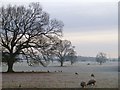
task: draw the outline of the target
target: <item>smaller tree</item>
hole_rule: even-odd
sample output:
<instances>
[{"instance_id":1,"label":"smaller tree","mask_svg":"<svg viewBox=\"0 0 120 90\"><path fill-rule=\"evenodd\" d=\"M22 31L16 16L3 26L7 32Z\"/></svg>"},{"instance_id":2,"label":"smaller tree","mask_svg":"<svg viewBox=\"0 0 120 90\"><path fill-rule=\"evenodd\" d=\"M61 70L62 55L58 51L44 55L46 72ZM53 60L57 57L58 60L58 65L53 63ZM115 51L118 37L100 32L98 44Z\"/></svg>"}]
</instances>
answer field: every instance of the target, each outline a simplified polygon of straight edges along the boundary
<instances>
[{"instance_id":1,"label":"smaller tree","mask_svg":"<svg viewBox=\"0 0 120 90\"><path fill-rule=\"evenodd\" d=\"M108 60L105 53L100 52L100 54L99 52L96 56L96 60L101 66L102 64L103 63L104 63Z\"/></svg>"},{"instance_id":2,"label":"smaller tree","mask_svg":"<svg viewBox=\"0 0 120 90\"><path fill-rule=\"evenodd\" d=\"M67 58L68 60L68 62L69 60L72 66L77 60L76 52L74 50L74 45L70 50Z\"/></svg>"},{"instance_id":3,"label":"smaller tree","mask_svg":"<svg viewBox=\"0 0 120 90\"><path fill-rule=\"evenodd\" d=\"M56 38L55 42L57 43L52 47L54 48L53 52L55 56L60 63L60 66L63 66L63 63L66 61L71 61L72 65L74 63L76 59L75 60L76 54L76 52L75 52L73 47L70 41L66 40L61 40L57 38Z\"/></svg>"}]
</instances>

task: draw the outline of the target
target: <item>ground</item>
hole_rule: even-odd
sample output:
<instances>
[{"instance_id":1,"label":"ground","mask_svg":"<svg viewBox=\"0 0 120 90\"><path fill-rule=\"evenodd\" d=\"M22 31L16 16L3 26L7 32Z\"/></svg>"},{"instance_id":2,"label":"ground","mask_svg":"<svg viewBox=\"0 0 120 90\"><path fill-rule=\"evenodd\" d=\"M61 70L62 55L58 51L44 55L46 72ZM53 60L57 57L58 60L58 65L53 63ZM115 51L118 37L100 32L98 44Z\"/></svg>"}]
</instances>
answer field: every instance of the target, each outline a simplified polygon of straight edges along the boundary
<instances>
[{"instance_id":1,"label":"ground","mask_svg":"<svg viewBox=\"0 0 120 90\"><path fill-rule=\"evenodd\" d=\"M7 74L9 73L3 73L3 88L19 88L19 85L21 85L21 88L81 88L80 86L80 82L83 81L88 82L88 81L90 78L90 73L80 73L77 75L74 73L64 73L60 72L62 73L13 73ZM114 88L118 87L118 82L117 82L118 80L117 75L114 73L94 73L96 80L97 81L95 86L93 87L96 88ZM87 88L89 88L88 86Z\"/></svg>"},{"instance_id":2,"label":"ground","mask_svg":"<svg viewBox=\"0 0 120 90\"><path fill-rule=\"evenodd\" d=\"M26 72L18 73L3 73L2 76L2 87L5 88L81 88L80 83L82 81L88 82L91 78L90 74L91 76L92 72L95 76L96 81L97 81L95 86L93 87L92 88L118 88L118 79L117 64L113 63L109 63L101 65L95 64L87 65L86 63L78 64L78 63L73 66L70 66L68 65L64 67L53 66L43 67L30 67L29 66L30 70L24 68L22 66L20 70L16 67L16 69L13 69L17 71L24 70L25 69L25 71ZM90 86L85 87L87 88L91 88ZM78 75L75 74L77 71ZM30 71L34 71L32 72L27 72ZM49 69L49 73L48 71ZM44 73L41 73L42 72Z\"/></svg>"}]
</instances>

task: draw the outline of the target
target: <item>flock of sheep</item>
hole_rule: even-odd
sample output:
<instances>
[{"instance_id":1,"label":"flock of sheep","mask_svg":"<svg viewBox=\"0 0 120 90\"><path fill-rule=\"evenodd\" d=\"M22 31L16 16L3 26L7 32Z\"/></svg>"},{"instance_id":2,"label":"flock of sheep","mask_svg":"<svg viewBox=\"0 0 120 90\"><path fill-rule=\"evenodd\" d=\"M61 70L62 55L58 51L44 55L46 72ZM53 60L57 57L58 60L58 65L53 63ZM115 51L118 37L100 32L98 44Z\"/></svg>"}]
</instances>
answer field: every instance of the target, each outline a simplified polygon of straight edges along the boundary
<instances>
[{"instance_id":1,"label":"flock of sheep","mask_svg":"<svg viewBox=\"0 0 120 90\"><path fill-rule=\"evenodd\" d=\"M91 78L88 82L82 81L81 81L80 85L82 88L86 88L88 86L95 86L96 84L95 75L93 74L91 74ZM76 71L75 75L79 75ZM21 88L21 84L17 87ZM49 70L46 72L51 72ZM62 72L63 71L59 71L57 72ZM56 72L58 71L54 71Z\"/></svg>"},{"instance_id":2,"label":"flock of sheep","mask_svg":"<svg viewBox=\"0 0 120 90\"><path fill-rule=\"evenodd\" d=\"M84 88L88 86L95 86L96 83L95 76L94 74L91 74L91 78L87 83L84 81L83 80L80 84L82 88Z\"/></svg>"}]
</instances>

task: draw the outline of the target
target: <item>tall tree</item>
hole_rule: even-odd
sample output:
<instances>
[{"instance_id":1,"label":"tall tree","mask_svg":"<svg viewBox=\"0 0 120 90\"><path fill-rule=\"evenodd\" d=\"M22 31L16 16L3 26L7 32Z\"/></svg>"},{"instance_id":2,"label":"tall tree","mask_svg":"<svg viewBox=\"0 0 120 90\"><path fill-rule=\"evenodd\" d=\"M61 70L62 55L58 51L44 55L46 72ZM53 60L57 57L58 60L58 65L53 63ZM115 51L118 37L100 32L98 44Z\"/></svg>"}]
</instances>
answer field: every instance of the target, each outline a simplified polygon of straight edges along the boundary
<instances>
[{"instance_id":1,"label":"tall tree","mask_svg":"<svg viewBox=\"0 0 120 90\"><path fill-rule=\"evenodd\" d=\"M105 53L100 52L100 54L99 52L96 56L96 60L101 66L102 64L103 63L104 63L108 60Z\"/></svg>"},{"instance_id":2,"label":"tall tree","mask_svg":"<svg viewBox=\"0 0 120 90\"><path fill-rule=\"evenodd\" d=\"M56 45L54 45L54 48L53 52L55 55L57 59L60 63L60 66L63 66L64 62L67 61L71 61L71 65L72 64L75 62L76 58L75 59L76 55L76 51L75 53L74 48L72 45L70 41L66 40L61 40L57 39Z\"/></svg>"},{"instance_id":3,"label":"tall tree","mask_svg":"<svg viewBox=\"0 0 120 90\"><path fill-rule=\"evenodd\" d=\"M48 55L47 49L51 49L49 47L52 43L51 37L55 36L59 36L58 37L62 35L62 31L63 27L64 26L62 22L55 19L50 19L49 14L42 10L42 9L39 3L30 3L28 7L22 6L13 6L9 5L6 7L2 6L1 8L0 6L0 43L2 46L2 56L3 61L7 62L8 66L8 71L6 72L13 72L13 64L20 59L17 59L22 57L28 59L28 61L31 60L38 60L43 66L44 64L44 62L49 59L46 59ZM46 42L41 42L44 41L47 40ZM42 54L42 58L41 60L41 56ZM44 51L44 55L43 53Z\"/></svg>"}]
</instances>

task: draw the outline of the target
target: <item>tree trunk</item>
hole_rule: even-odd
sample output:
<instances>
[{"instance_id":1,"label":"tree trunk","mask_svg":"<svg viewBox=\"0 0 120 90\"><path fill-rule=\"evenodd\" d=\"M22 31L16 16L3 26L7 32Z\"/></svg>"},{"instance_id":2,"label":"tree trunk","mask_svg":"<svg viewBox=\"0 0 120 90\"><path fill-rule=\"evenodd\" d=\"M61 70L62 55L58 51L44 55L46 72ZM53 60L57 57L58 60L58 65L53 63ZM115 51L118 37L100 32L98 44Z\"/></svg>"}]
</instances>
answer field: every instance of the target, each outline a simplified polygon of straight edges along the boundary
<instances>
[{"instance_id":1,"label":"tree trunk","mask_svg":"<svg viewBox=\"0 0 120 90\"><path fill-rule=\"evenodd\" d=\"M63 61L61 61L61 68L63 65Z\"/></svg>"},{"instance_id":2,"label":"tree trunk","mask_svg":"<svg viewBox=\"0 0 120 90\"><path fill-rule=\"evenodd\" d=\"M7 64L8 64L8 68L7 72L14 72L13 69L13 64L14 64L13 60L9 60Z\"/></svg>"}]
</instances>

